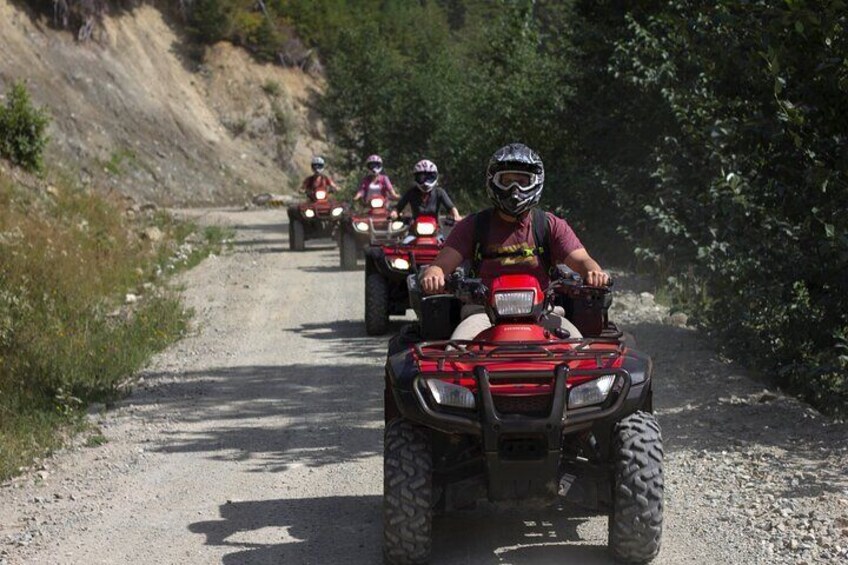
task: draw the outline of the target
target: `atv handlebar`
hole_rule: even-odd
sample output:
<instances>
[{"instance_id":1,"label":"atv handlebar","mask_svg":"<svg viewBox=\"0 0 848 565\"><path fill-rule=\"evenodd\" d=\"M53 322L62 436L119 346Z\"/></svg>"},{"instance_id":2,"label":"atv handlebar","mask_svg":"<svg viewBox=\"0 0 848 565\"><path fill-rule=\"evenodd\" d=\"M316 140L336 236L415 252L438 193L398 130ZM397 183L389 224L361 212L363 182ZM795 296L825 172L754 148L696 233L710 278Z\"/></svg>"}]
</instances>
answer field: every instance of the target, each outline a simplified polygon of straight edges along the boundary
<instances>
[{"instance_id":1,"label":"atv handlebar","mask_svg":"<svg viewBox=\"0 0 848 565\"><path fill-rule=\"evenodd\" d=\"M462 268L459 268L445 278L445 292L451 294L464 302L475 304L486 304L489 297L490 290L480 278L468 278ZM552 280L544 292L546 297L550 298L556 291L562 291L573 296L606 294L610 292L614 281L610 279L609 285L601 287L584 285L581 275L558 266L557 270L558 278Z\"/></svg>"},{"instance_id":2,"label":"atv handlebar","mask_svg":"<svg viewBox=\"0 0 848 565\"><path fill-rule=\"evenodd\" d=\"M484 284L480 278L467 278L463 269L459 267L456 271L445 278L445 291L454 295L464 302L475 303L484 303L488 297L489 293L488 287Z\"/></svg>"},{"instance_id":3,"label":"atv handlebar","mask_svg":"<svg viewBox=\"0 0 848 565\"><path fill-rule=\"evenodd\" d=\"M546 294L558 289L563 289L574 294L578 293L605 294L611 292L614 282L611 276L607 285L603 286L596 286L584 285L582 277L577 273L562 265L557 265L556 272L557 278L553 279L546 290Z\"/></svg>"}]
</instances>

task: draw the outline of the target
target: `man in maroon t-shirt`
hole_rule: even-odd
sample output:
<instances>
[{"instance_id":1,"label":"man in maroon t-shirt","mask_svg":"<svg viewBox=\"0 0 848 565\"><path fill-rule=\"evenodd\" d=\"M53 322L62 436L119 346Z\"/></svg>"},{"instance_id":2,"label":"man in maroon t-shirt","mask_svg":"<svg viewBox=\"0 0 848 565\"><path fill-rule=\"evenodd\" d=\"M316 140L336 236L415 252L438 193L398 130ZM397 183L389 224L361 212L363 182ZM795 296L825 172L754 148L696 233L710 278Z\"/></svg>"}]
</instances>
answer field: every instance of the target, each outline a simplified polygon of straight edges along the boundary
<instances>
[{"instance_id":1,"label":"man in maroon t-shirt","mask_svg":"<svg viewBox=\"0 0 848 565\"><path fill-rule=\"evenodd\" d=\"M534 241L531 211L540 201L544 183L544 169L540 157L524 144L514 143L500 149L492 156L487 169L487 193L494 206L494 212L489 214L488 232L480 243L482 259L479 264L479 275L488 286L496 275L515 273L530 274L538 278L543 288L547 285L549 265L543 265L540 256L532 251L544 243ZM609 283L609 277L588 253L567 222L547 212L545 216L549 226L550 259L554 265L562 263L580 274L586 284L593 286L603 286ZM444 291L446 273L451 273L465 261L474 259L475 218L472 214L456 225L436 259L422 274L421 283L424 293L433 294ZM453 334L453 339L472 339L491 324L485 313L464 309L463 321ZM543 323L564 328L575 338L580 335L575 327L558 312L549 316Z\"/></svg>"}]
</instances>

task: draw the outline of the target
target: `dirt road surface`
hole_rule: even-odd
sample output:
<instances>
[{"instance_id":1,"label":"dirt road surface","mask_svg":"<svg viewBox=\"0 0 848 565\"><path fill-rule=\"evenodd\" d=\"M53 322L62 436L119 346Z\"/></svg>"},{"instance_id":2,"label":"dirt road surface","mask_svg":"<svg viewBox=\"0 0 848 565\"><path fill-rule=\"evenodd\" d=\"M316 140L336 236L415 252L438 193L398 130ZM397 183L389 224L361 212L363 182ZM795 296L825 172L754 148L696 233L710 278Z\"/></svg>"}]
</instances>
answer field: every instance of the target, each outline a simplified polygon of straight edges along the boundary
<instances>
[{"instance_id":1,"label":"dirt road surface","mask_svg":"<svg viewBox=\"0 0 848 565\"><path fill-rule=\"evenodd\" d=\"M372 564L381 562L382 423L382 368L386 339L366 337L363 326L363 273L338 271L338 254L331 242L310 242L306 253L290 253L282 210L193 211L202 222L233 225L238 231L233 251L209 260L182 277L186 304L196 311L195 332L153 360L130 397L116 409L92 415L108 442L87 448L82 441L0 488L0 563L141 563ZM655 401L666 447L666 518L662 552L655 563L784 563L845 562L848 557L848 429L796 401L765 389L734 365L722 360L696 330L664 324L664 313L632 278L621 276L616 316L655 360ZM485 503L471 511L446 515L435 522L433 564L484 564L611 563L606 550L606 518L585 516L575 509L501 509Z\"/></svg>"}]
</instances>

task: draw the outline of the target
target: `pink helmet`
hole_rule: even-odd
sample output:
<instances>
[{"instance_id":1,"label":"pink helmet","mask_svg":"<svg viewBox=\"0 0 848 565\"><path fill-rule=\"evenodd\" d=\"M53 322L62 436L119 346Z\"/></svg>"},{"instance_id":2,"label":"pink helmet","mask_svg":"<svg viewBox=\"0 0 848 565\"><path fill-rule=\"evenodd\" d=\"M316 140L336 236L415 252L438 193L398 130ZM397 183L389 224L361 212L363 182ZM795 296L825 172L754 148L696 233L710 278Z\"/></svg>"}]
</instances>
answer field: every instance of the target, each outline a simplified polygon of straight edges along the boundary
<instances>
[{"instance_id":1,"label":"pink helmet","mask_svg":"<svg viewBox=\"0 0 848 565\"><path fill-rule=\"evenodd\" d=\"M430 160L425 159L420 161L414 166L413 171L416 186L423 192L430 192L436 185L438 177L438 170L436 165Z\"/></svg>"},{"instance_id":2,"label":"pink helmet","mask_svg":"<svg viewBox=\"0 0 848 565\"><path fill-rule=\"evenodd\" d=\"M366 160L366 168L370 171L375 174L379 174L382 170L383 166L383 162L381 156L374 154L369 156Z\"/></svg>"}]
</instances>

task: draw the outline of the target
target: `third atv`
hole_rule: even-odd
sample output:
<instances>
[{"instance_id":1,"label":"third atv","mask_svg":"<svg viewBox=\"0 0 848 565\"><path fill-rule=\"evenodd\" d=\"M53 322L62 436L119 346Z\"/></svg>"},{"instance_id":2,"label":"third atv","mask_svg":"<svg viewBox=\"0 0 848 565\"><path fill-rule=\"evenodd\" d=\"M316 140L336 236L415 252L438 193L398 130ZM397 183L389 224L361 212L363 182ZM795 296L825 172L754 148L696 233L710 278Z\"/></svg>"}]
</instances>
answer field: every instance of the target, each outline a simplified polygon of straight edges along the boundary
<instances>
[{"instance_id":1,"label":"third atv","mask_svg":"<svg viewBox=\"0 0 848 565\"><path fill-rule=\"evenodd\" d=\"M364 211L349 214L342 223L339 236L340 266L342 270L356 270L358 259L369 245L391 242L403 235L407 229L407 223L401 220L392 219L389 214L388 203L383 197L376 197L369 200Z\"/></svg>"}]
</instances>

